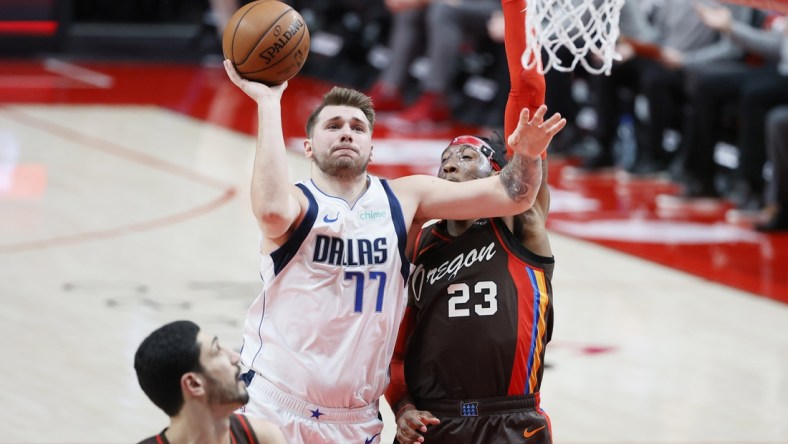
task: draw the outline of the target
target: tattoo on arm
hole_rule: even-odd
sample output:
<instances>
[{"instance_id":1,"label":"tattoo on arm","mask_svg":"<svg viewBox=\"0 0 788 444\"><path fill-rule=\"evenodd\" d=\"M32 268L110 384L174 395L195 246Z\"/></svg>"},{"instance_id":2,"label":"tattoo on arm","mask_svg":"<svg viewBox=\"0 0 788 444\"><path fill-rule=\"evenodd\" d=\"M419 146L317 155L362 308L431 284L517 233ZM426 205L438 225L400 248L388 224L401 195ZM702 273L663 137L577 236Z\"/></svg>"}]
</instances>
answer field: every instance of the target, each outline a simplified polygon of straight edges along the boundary
<instances>
[{"instance_id":1,"label":"tattoo on arm","mask_svg":"<svg viewBox=\"0 0 788 444\"><path fill-rule=\"evenodd\" d=\"M548 164L547 159L542 159L542 181L545 181L546 183L548 172Z\"/></svg>"},{"instance_id":2,"label":"tattoo on arm","mask_svg":"<svg viewBox=\"0 0 788 444\"><path fill-rule=\"evenodd\" d=\"M540 184L542 174L542 162L541 158L527 158L516 154L502 170L499 176L502 183L509 197L515 201L520 201L532 190L537 188Z\"/></svg>"}]
</instances>

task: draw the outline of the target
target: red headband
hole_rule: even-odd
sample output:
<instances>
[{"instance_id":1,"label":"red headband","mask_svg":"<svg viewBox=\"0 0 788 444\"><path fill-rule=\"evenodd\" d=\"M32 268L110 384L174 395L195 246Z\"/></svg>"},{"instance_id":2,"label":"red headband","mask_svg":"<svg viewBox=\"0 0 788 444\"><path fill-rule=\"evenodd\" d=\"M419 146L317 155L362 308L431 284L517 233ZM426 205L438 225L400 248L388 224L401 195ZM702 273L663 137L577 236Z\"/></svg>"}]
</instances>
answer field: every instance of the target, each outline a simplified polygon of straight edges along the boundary
<instances>
[{"instance_id":1,"label":"red headband","mask_svg":"<svg viewBox=\"0 0 788 444\"><path fill-rule=\"evenodd\" d=\"M483 140L477 137L469 135L455 137L448 146L467 145L474 147L482 154L489 159L491 165L495 171L500 171L501 169L500 165L493 159L494 151L490 146L490 145Z\"/></svg>"}]
</instances>

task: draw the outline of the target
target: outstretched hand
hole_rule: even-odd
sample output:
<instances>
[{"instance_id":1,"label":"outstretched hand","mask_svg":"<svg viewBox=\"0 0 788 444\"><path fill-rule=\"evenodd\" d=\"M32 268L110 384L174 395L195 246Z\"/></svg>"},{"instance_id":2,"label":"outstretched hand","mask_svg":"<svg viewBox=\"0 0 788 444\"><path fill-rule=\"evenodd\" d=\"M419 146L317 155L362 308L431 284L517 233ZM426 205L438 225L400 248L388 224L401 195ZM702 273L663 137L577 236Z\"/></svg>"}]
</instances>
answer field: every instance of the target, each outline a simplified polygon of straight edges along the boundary
<instances>
[{"instance_id":1,"label":"outstretched hand","mask_svg":"<svg viewBox=\"0 0 788 444\"><path fill-rule=\"evenodd\" d=\"M244 79L240 76L230 60L225 58L224 63L225 69L231 81L237 86L246 94L251 98L257 102L264 97L273 97L280 100L284 91L287 87L288 83L287 82L274 86L268 86L264 84Z\"/></svg>"},{"instance_id":2,"label":"outstretched hand","mask_svg":"<svg viewBox=\"0 0 788 444\"><path fill-rule=\"evenodd\" d=\"M514 131L508 138L508 145L515 153L526 157L533 158L541 156L548 146L553 137L564 128L567 122L558 112L554 114L545 121L544 117L547 112L547 106L541 105L534 114L533 118L530 118L530 113L528 108L524 108L521 112L518 124Z\"/></svg>"},{"instance_id":3,"label":"outstretched hand","mask_svg":"<svg viewBox=\"0 0 788 444\"><path fill-rule=\"evenodd\" d=\"M397 430L396 439L401 444L423 443L424 439L421 434L427 431L427 425L436 425L440 423L439 419L435 417L428 411L411 408L403 412L396 418Z\"/></svg>"}]
</instances>

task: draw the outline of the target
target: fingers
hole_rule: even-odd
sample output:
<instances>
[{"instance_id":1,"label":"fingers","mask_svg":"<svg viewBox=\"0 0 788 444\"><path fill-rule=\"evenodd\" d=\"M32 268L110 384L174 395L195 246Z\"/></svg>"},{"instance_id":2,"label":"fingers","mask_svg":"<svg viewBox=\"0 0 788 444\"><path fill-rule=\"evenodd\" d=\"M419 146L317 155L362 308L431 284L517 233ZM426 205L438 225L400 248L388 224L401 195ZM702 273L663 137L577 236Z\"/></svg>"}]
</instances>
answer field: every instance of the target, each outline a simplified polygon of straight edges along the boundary
<instances>
[{"instance_id":1,"label":"fingers","mask_svg":"<svg viewBox=\"0 0 788 444\"><path fill-rule=\"evenodd\" d=\"M517 134L518 139L523 128L524 128L529 124L530 120L530 110L527 108L523 108L520 115L520 119L517 126L515 132L512 134Z\"/></svg>"},{"instance_id":2,"label":"fingers","mask_svg":"<svg viewBox=\"0 0 788 444\"><path fill-rule=\"evenodd\" d=\"M566 119L562 118L552 126L548 128L548 134L552 137L554 136L564 128L567 123Z\"/></svg>"},{"instance_id":3,"label":"fingers","mask_svg":"<svg viewBox=\"0 0 788 444\"><path fill-rule=\"evenodd\" d=\"M421 420L424 425L435 425L440 424L440 420L430 414L428 414L421 417ZM426 432L426 428L425 426L425 430Z\"/></svg>"},{"instance_id":4,"label":"fingers","mask_svg":"<svg viewBox=\"0 0 788 444\"><path fill-rule=\"evenodd\" d=\"M523 108L520 115L520 121L519 123L523 124L527 124L529 121L530 114L530 110L527 108Z\"/></svg>"},{"instance_id":5,"label":"fingers","mask_svg":"<svg viewBox=\"0 0 788 444\"><path fill-rule=\"evenodd\" d=\"M419 438L413 438L406 436L401 430L397 432L396 437L397 441L401 444L409 444L420 443L424 442L423 437L419 436L417 437Z\"/></svg>"},{"instance_id":6,"label":"fingers","mask_svg":"<svg viewBox=\"0 0 788 444\"><path fill-rule=\"evenodd\" d=\"M560 113L555 113L546 120L545 120L538 126L543 127L548 127L554 124L559 120L561 119L561 117Z\"/></svg>"},{"instance_id":7,"label":"fingers","mask_svg":"<svg viewBox=\"0 0 788 444\"><path fill-rule=\"evenodd\" d=\"M566 125L566 119L563 119L560 113L555 113L547 119L536 125L536 128L543 130L551 136L555 134ZM545 113L547 109L544 105L535 114L531 124L533 127L533 122L541 115L543 118L544 113L539 113L544 109Z\"/></svg>"},{"instance_id":8,"label":"fingers","mask_svg":"<svg viewBox=\"0 0 788 444\"><path fill-rule=\"evenodd\" d=\"M537 127L545 133L549 138L553 137L564 128L567 123L566 119L561 117L560 113L554 113L550 118L546 120Z\"/></svg>"},{"instance_id":9,"label":"fingers","mask_svg":"<svg viewBox=\"0 0 788 444\"><path fill-rule=\"evenodd\" d=\"M408 427L399 427L397 433L397 439L401 444L410 443L419 443L424 442L424 438L419 433L412 429Z\"/></svg>"},{"instance_id":10,"label":"fingers","mask_svg":"<svg viewBox=\"0 0 788 444\"><path fill-rule=\"evenodd\" d=\"M225 59L223 63L225 69L231 81L246 94L256 101L260 100L264 97L274 97L281 98L289 83L286 81L279 85L271 86L256 81L252 81L242 78L233 64L229 59Z\"/></svg>"},{"instance_id":11,"label":"fingers","mask_svg":"<svg viewBox=\"0 0 788 444\"><path fill-rule=\"evenodd\" d=\"M223 63L225 69L229 77L233 83L240 86L241 79L232 63L229 59L225 59Z\"/></svg>"},{"instance_id":12,"label":"fingers","mask_svg":"<svg viewBox=\"0 0 788 444\"><path fill-rule=\"evenodd\" d=\"M560 113L556 113L547 120L543 122L540 126L540 128L544 129L547 134L552 137L560 131L566 124L566 119L561 117Z\"/></svg>"},{"instance_id":13,"label":"fingers","mask_svg":"<svg viewBox=\"0 0 788 444\"><path fill-rule=\"evenodd\" d=\"M281 97L281 95L288 86L288 81L285 81L285 82L279 85L274 86L270 87L271 89L272 90L280 94Z\"/></svg>"},{"instance_id":14,"label":"fingers","mask_svg":"<svg viewBox=\"0 0 788 444\"><path fill-rule=\"evenodd\" d=\"M434 416L431 412L426 410L423 410L418 413L420 413L418 419L424 424L439 424L440 420Z\"/></svg>"},{"instance_id":15,"label":"fingers","mask_svg":"<svg viewBox=\"0 0 788 444\"><path fill-rule=\"evenodd\" d=\"M507 142L510 146L518 144L520 142L521 134L524 128L528 126L530 116L530 112L528 108L523 108L521 111L519 121L517 126L510 136L508 137Z\"/></svg>"},{"instance_id":16,"label":"fingers","mask_svg":"<svg viewBox=\"0 0 788 444\"><path fill-rule=\"evenodd\" d=\"M440 420L432 415L429 411L422 411L420 415L416 418L419 422L418 426L419 426L420 431L425 432L427 431L427 425L436 425L440 423Z\"/></svg>"},{"instance_id":17,"label":"fingers","mask_svg":"<svg viewBox=\"0 0 788 444\"><path fill-rule=\"evenodd\" d=\"M532 125L538 125L542 123L545 114L546 114L547 110L547 106L543 104L538 108L534 114L533 120L532 118L530 122L527 122Z\"/></svg>"},{"instance_id":18,"label":"fingers","mask_svg":"<svg viewBox=\"0 0 788 444\"><path fill-rule=\"evenodd\" d=\"M517 128L512 133L507 140L509 146L518 151L517 146L523 145L523 148L531 149L537 146L546 146L550 139L563 129L566 125L566 121L558 112L546 119L544 118L548 110L546 105L541 105L534 113L532 118L529 119L530 115L529 110L525 107L521 112Z\"/></svg>"},{"instance_id":19,"label":"fingers","mask_svg":"<svg viewBox=\"0 0 788 444\"><path fill-rule=\"evenodd\" d=\"M519 144L520 137L519 136L519 131L515 130L509 137L507 140L507 144L511 147L516 145Z\"/></svg>"},{"instance_id":20,"label":"fingers","mask_svg":"<svg viewBox=\"0 0 788 444\"><path fill-rule=\"evenodd\" d=\"M397 439L401 444L410 443L423 443L424 439L421 433L427 433L427 425L435 425L440 423L440 420L432 415L429 411L410 410L406 412L398 419L397 424L398 428L397 433Z\"/></svg>"},{"instance_id":21,"label":"fingers","mask_svg":"<svg viewBox=\"0 0 788 444\"><path fill-rule=\"evenodd\" d=\"M427 428L425 424L422 420L422 415L413 415L406 418L407 426L413 430L418 430L422 432L426 432Z\"/></svg>"}]
</instances>

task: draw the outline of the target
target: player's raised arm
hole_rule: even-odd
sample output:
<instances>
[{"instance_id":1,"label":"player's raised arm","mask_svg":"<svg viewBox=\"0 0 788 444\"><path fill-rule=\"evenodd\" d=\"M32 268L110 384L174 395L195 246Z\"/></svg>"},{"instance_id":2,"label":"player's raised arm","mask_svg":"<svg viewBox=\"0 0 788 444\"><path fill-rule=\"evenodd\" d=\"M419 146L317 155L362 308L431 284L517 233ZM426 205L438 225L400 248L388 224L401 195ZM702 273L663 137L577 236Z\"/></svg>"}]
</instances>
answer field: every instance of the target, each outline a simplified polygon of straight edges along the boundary
<instances>
[{"instance_id":1,"label":"player's raised arm","mask_svg":"<svg viewBox=\"0 0 788 444\"><path fill-rule=\"evenodd\" d=\"M232 82L257 103L258 111L258 135L251 187L251 200L253 213L266 237L277 238L287 233L302 212L297 190L291 183L288 170L281 115L281 97L288 83L270 87L260 83L247 80L240 77L228 59L224 61L225 68Z\"/></svg>"},{"instance_id":2,"label":"player's raised arm","mask_svg":"<svg viewBox=\"0 0 788 444\"><path fill-rule=\"evenodd\" d=\"M526 211L534 204L542 179L542 165L541 156L554 136L564 127L566 121L556 114L545 120L546 106L541 106L531 119L527 109L523 110L517 127L509 139L509 145L515 153L514 157L501 171L500 175L472 181L456 183L429 176L409 176L392 181L405 211L412 209L415 219L443 219L466 220L488 217L514 215Z\"/></svg>"},{"instance_id":3,"label":"player's raised arm","mask_svg":"<svg viewBox=\"0 0 788 444\"><path fill-rule=\"evenodd\" d=\"M546 120L543 120L548 108L543 104L535 112L533 118L529 119L530 112L528 108L524 108L521 112L518 124L514 131L508 138L507 143L514 153L513 157L501 171L500 179L510 197L516 201L522 198L528 198L532 203L535 198L542 180L542 157L553 137L566 125L566 121L557 113ZM533 179L538 177L538 181L534 183Z\"/></svg>"}]
</instances>

